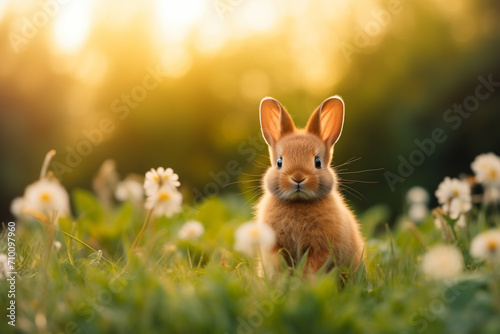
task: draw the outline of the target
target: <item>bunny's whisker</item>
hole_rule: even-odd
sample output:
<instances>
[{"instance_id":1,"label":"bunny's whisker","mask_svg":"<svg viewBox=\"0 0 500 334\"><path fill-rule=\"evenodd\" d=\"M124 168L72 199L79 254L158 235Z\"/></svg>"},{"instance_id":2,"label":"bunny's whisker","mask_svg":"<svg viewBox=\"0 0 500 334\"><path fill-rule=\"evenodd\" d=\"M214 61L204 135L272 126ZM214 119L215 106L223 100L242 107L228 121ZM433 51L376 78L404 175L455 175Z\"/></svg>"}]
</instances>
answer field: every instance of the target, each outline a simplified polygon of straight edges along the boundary
<instances>
[{"instance_id":1,"label":"bunny's whisker","mask_svg":"<svg viewBox=\"0 0 500 334\"><path fill-rule=\"evenodd\" d=\"M260 182L260 180L258 179L255 179L251 180L241 180L228 183L223 186L224 187L225 187L236 184L246 184L254 182Z\"/></svg>"},{"instance_id":2,"label":"bunny's whisker","mask_svg":"<svg viewBox=\"0 0 500 334\"><path fill-rule=\"evenodd\" d=\"M376 168L374 169L369 169L357 171L345 171L345 172L341 170L337 170L337 174L341 175L346 174L355 174L368 172L372 172L384 170L386 168Z\"/></svg>"},{"instance_id":3,"label":"bunny's whisker","mask_svg":"<svg viewBox=\"0 0 500 334\"><path fill-rule=\"evenodd\" d=\"M262 192L260 191L258 191L257 194L256 194L253 196L248 200L246 202L247 206L250 202L251 203L257 198L262 195Z\"/></svg>"},{"instance_id":4,"label":"bunny's whisker","mask_svg":"<svg viewBox=\"0 0 500 334\"><path fill-rule=\"evenodd\" d=\"M245 176L256 177L260 178L262 175L260 174L250 174L242 172L240 174Z\"/></svg>"},{"instance_id":5,"label":"bunny's whisker","mask_svg":"<svg viewBox=\"0 0 500 334\"><path fill-rule=\"evenodd\" d=\"M354 197L359 200L364 200L360 196L356 194L352 191L352 187L351 189L344 188L346 187L341 187L341 190L344 191L350 195Z\"/></svg>"},{"instance_id":6,"label":"bunny's whisker","mask_svg":"<svg viewBox=\"0 0 500 334\"><path fill-rule=\"evenodd\" d=\"M259 168L267 168L268 166L268 165L256 160L256 161L253 162L253 165Z\"/></svg>"},{"instance_id":7,"label":"bunny's whisker","mask_svg":"<svg viewBox=\"0 0 500 334\"><path fill-rule=\"evenodd\" d=\"M372 184L376 184L380 182L378 181L371 181L361 180L343 179L343 178L339 180L343 183L355 183Z\"/></svg>"},{"instance_id":8,"label":"bunny's whisker","mask_svg":"<svg viewBox=\"0 0 500 334\"><path fill-rule=\"evenodd\" d=\"M363 199L368 202L369 202L365 196L355 189L351 187L346 185L347 184L343 184L341 185L342 189L343 189L347 191L352 195L361 200L362 199ZM363 198L360 198L354 195L352 192L356 193L357 194Z\"/></svg>"},{"instance_id":9,"label":"bunny's whisker","mask_svg":"<svg viewBox=\"0 0 500 334\"><path fill-rule=\"evenodd\" d=\"M341 164L335 166L338 168L338 167L342 167L358 161L361 160L361 157L353 157L351 158L345 162Z\"/></svg>"},{"instance_id":10,"label":"bunny's whisker","mask_svg":"<svg viewBox=\"0 0 500 334\"><path fill-rule=\"evenodd\" d=\"M243 195L248 193L251 192L258 190L260 192L262 191L258 189L262 188L259 186L256 187L252 187L252 188L239 193L239 195Z\"/></svg>"}]
</instances>

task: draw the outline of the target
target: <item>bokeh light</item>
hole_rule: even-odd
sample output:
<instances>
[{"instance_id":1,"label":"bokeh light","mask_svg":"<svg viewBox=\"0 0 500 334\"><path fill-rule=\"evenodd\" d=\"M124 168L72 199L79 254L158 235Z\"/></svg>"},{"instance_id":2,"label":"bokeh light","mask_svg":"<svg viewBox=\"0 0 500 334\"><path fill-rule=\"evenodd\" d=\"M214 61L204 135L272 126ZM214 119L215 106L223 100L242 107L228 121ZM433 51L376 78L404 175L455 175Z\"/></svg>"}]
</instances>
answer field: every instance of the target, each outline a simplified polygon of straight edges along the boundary
<instances>
[{"instance_id":1,"label":"bokeh light","mask_svg":"<svg viewBox=\"0 0 500 334\"><path fill-rule=\"evenodd\" d=\"M158 23L160 28L160 32L167 42L178 42L183 40L206 11L206 6L209 2L202 0L179 1L173 0L156 0L156 11Z\"/></svg>"},{"instance_id":2,"label":"bokeh light","mask_svg":"<svg viewBox=\"0 0 500 334\"><path fill-rule=\"evenodd\" d=\"M53 13L55 21L54 22L54 42L57 50L66 53L74 53L80 50L87 39L91 29L93 9L95 2L94 0L73 0L64 5L60 10L54 10L53 12L49 12L48 15Z\"/></svg>"}]
</instances>

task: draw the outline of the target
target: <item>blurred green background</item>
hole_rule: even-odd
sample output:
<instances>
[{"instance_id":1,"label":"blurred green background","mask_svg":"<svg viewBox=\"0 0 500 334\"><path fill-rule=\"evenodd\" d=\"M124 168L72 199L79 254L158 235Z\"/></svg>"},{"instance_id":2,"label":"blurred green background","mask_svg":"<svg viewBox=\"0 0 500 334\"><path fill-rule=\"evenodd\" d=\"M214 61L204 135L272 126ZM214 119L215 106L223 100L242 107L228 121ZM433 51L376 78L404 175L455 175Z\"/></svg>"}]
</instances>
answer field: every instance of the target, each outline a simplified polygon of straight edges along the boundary
<instances>
[{"instance_id":1,"label":"blurred green background","mask_svg":"<svg viewBox=\"0 0 500 334\"><path fill-rule=\"evenodd\" d=\"M500 83L500 2L493 0L420 1L244 0L141 1L123 0L0 0L0 218L10 220L9 206L12 199L23 194L25 186L37 179L44 155L52 148L58 153L54 161L64 184L69 190L79 187L90 188L92 179L105 159L114 159L122 178L131 172L142 174L152 167L172 167L180 176L183 194L189 204L208 194L235 194L250 199L257 193L250 187L258 182L237 183L224 187L218 185L259 178L268 162L259 127L258 106L264 96L273 96L285 104L298 126L304 126L311 112L327 97L338 94L346 101L346 121L343 134L335 149L334 164L339 165L353 158L362 158L343 167L349 171L384 168L378 171L342 175L346 179L378 182L374 183L346 183L354 194L345 193L351 203L358 211L377 203L389 203L395 213L400 212L402 195L412 185L422 185L432 192L445 176L455 177L461 172L470 171L469 164L478 154L492 151L500 154L500 86L482 87L483 100L474 97L481 78ZM435 128L442 128L447 138L392 190L386 180L385 172L399 173L400 157L408 160L418 147L414 141L430 138ZM473 110L466 118L448 110L464 102Z\"/></svg>"}]
</instances>

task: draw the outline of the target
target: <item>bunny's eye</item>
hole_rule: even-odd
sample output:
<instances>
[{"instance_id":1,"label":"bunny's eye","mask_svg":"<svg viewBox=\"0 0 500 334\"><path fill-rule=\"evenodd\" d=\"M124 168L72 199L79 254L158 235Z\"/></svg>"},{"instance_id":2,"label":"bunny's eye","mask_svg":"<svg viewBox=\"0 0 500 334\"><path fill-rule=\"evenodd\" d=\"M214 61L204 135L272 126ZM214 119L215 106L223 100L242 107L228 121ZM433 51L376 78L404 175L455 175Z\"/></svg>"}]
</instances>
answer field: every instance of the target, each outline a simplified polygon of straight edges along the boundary
<instances>
[{"instance_id":1,"label":"bunny's eye","mask_svg":"<svg viewBox=\"0 0 500 334\"><path fill-rule=\"evenodd\" d=\"M318 169L322 168L321 167L321 160L320 158L316 156L315 159L315 167Z\"/></svg>"},{"instance_id":2,"label":"bunny's eye","mask_svg":"<svg viewBox=\"0 0 500 334\"><path fill-rule=\"evenodd\" d=\"M277 161L277 165L278 169L282 167L283 162L283 158L281 156Z\"/></svg>"}]
</instances>

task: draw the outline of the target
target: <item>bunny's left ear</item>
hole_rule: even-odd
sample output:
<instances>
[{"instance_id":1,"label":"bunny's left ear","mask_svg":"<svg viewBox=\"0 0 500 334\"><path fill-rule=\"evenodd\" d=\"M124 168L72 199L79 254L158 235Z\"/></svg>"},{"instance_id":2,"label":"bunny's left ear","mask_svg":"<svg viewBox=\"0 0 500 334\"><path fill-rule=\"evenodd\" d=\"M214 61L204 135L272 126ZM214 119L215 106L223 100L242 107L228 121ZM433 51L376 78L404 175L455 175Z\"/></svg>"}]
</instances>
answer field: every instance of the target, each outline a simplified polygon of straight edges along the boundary
<instances>
[{"instance_id":1,"label":"bunny's left ear","mask_svg":"<svg viewBox=\"0 0 500 334\"><path fill-rule=\"evenodd\" d=\"M261 101L259 115L260 113L260 119L262 134L267 144L272 148L280 138L289 133L293 133L295 131L295 127L291 117L281 103L270 97L266 97Z\"/></svg>"},{"instance_id":2,"label":"bunny's left ear","mask_svg":"<svg viewBox=\"0 0 500 334\"><path fill-rule=\"evenodd\" d=\"M306 128L307 132L314 134L320 137L327 147L331 147L336 143L340 136L343 128L344 118L344 101L338 96L332 96L324 101L312 114L307 124Z\"/></svg>"}]
</instances>

